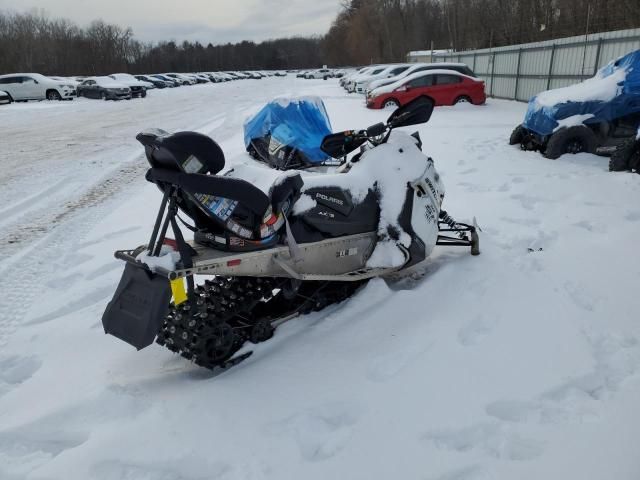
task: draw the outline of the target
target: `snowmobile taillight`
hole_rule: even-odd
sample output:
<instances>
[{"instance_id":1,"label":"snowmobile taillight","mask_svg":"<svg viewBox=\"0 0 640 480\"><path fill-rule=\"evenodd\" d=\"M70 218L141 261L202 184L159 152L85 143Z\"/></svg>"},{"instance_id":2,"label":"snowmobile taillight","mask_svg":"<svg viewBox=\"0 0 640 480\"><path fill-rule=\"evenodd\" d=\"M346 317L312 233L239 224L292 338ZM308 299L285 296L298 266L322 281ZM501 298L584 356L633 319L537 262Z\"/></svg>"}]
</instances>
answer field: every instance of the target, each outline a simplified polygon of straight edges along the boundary
<instances>
[{"instance_id":1,"label":"snowmobile taillight","mask_svg":"<svg viewBox=\"0 0 640 480\"><path fill-rule=\"evenodd\" d=\"M170 247L175 251L178 251L178 247L177 242L175 239L168 238L165 238L163 242L163 245L166 245Z\"/></svg>"},{"instance_id":2,"label":"snowmobile taillight","mask_svg":"<svg viewBox=\"0 0 640 480\"><path fill-rule=\"evenodd\" d=\"M231 260L227 262L227 266L230 267L237 266L241 264L241 259L234 259L236 260Z\"/></svg>"}]
</instances>

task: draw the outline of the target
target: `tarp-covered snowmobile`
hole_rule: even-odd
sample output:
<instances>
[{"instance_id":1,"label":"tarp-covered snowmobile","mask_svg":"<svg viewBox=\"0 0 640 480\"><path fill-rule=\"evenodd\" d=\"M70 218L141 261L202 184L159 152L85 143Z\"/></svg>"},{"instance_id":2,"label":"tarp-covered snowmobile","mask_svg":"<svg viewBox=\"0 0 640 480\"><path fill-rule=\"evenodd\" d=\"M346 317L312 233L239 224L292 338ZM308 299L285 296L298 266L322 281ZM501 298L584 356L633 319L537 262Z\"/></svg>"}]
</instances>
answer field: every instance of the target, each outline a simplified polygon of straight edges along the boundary
<instances>
[{"instance_id":1,"label":"tarp-covered snowmobile","mask_svg":"<svg viewBox=\"0 0 640 480\"><path fill-rule=\"evenodd\" d=\"M216 143L206 136L192 132L170 134L154 131L138 134L151 166L145 178L158 186L164 195L150 241L137 249L117 251L115 255L127 263L116 292L103 315L104 330L140 349L156 342L211 370L230 367L251 354L238 351L248 342L258 343L271 337L276 326L286 320L348 298L370 278L403 276L420 269L436 245L470 246L472 255L480 253L475 226L455 222L440 206L445 193L432 159L421 153L420 135L392 132L393 128L427 122L433 110L433 102L419 99L395 111L387 121L361 131L347 131L327 136L322 143L324 153L339 159L361 147L361 151L332 175L292 172L280 174L266 192L245 180L217 174L224 168L224 155ZM187 215L193 224L194 240L186 242L181 231L179 212ZM213 278L196 287L193 275L209 275ZM176 239L166 237L170 225Z\"/></svg>"},{"instance_id":2,"label":"tarp-covered snowmobile","mask_svg":"<svg viewBox=\"0 0 640 480\"><path fill-rule=\"evenodd\" d=\"M332 159L320 148L323 138L331 133L331 125L324 104L320 98L310 96L297 98L278 98L267 104L255 115L246 121L244 128L244 140L247 151L255 158L273 167L281 170L306 168L319 166L327 164Z\"/></svg>"}]
</instances>

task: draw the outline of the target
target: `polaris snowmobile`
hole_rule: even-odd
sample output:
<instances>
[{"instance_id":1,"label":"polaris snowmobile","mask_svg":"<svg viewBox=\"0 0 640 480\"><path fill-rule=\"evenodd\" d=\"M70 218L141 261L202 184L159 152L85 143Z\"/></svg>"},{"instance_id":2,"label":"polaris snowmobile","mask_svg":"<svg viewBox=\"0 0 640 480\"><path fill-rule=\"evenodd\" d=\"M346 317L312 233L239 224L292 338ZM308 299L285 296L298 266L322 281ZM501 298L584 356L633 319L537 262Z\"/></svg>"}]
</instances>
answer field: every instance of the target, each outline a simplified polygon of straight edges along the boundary
<instances>
[{"instance_id":1,"label":"polaris snowmobile","mask_svg":"<svg viewBox=\"0 0 640 480\"><path fill-rule=\"evenodd\" d=\"M308 97L275 99L266 105L254 116L247 121L244 126L244 140L247 151L253 158L279 170L302 169L335 164L329 155L321 149L321 144L324 138L332 132L330 121L323 102L319 97Z\"/></svg>"},{"instance_id":2,"label":"polaris snowmobile","mask_svg":"<svg viewBox=\"0 0 640 480\"><path fill-rule=\"evenodd\" d=\"M155 341L201 366L215 370L225 370L252 355L247 344L267 341L282 322L345 300L372 278L394 279L420 270L436 245L467 246L475 256L480 253L476 226L456 222L440 207L445 193L432 159L423 154L418 133L411 136L394 128L428 122L434 103L421 98L396 110L387 121L360 131L349 131L328 135L322 143L322 150L334 158L343 158L360 148L360 152L344 163L336 174L281 173L266 194L247 180L219 174L225 163L222 149L209 137L193 132L169 133L151 130L138 135L151 167L145 177L164 193L150 241L135 249L117 251L114 256L126 262L124 273L102 319L104 330L141 350ZM194 241L185 241L179 221L193 231ZM212 276L196 287L194 275ZM169 226L173 229L174 240L167 237ZM179 214L188 216L193 226Z\"/></svg>"}]
</instances>

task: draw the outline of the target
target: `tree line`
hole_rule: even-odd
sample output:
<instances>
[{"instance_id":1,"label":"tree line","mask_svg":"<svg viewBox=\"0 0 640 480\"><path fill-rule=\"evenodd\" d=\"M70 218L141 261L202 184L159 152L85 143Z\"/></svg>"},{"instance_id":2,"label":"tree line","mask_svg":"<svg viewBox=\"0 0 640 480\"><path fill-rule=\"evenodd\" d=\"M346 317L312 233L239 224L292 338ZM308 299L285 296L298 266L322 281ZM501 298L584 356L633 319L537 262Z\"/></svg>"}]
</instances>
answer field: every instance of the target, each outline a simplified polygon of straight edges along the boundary
<instances>
[{"instance_id":1,"label":"tree line","mask_svg":"<svg viewBox=\"0 0 640 480\"><path fill-rule=\"evenodd\" d=\"M448 49L457 51L533 42L606 31L640 27L640 11L638 0L347 0L323 40L323 54L325 61L331 64L360 64L401 61L410 50Z\"/></svg>"},{"instance_id":2,"label":"tree line","mask_svg":"<svg viewBox=\"0 0 640 480\"><path fill-rule=\"evenodd\" d=\"M125 28L98 20L83 28L65 19L51 19L41 13L0 13L0 74L14 72L36 72L48 75L72 76L77 75L102 75L117 72L139 73L160 72L182 72L265 69L311 68L321 66L320 38L293 38L270 40L259 43L248 41L232 44L214 45L210 43L164 41L152 44L139 41L135 38L131 28Z\"/></svg>"},{"instance_id":3,"label":"tree line","mask_svg":"<svg viewBox=\"0 0 640 480\"><path fill-rule=\"evenodd\" d=\"M627 28L640 27L640 9L637 5L638 0L344 0L341 9L325 36L287 38L257 42L248 41L224 44L168 41L148 43L137 40L132 30L98 20L83 28L68 20L51 18L40 12L18 13L0 13L0 73L21 72L38 72L50 75L98 75L116 72L142 73L151 72L182 72L228 70L313 68L325 64L336 66L402 61L410 50L442 49L463 50L523 43Z\"/></svg>"}]
</instances>

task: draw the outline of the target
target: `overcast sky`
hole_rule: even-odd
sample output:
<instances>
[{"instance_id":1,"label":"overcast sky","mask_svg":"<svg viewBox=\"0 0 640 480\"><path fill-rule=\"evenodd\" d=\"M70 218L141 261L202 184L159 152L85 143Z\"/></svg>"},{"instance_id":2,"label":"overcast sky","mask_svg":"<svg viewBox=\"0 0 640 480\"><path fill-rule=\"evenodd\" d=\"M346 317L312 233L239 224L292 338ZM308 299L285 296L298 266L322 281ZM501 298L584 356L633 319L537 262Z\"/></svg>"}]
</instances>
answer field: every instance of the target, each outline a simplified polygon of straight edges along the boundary
<instances>
[{"instance_id":1,"label":"overcast sky","mask_svg":"<svg viewBox=\"0 0 640 480\"><path fill-rule=\"evenodd\" d=\"M96 18L125 27L132 27L137 38L146 41L169 40L198 40L203 43L222 43L249 40L259 41L264 39L302 35L324 34L339 10L340 0L0 0L0 9L22 12L35 8L42 9L51 17L64 17L84 26Z\"/></svg>"}]
</instances>

